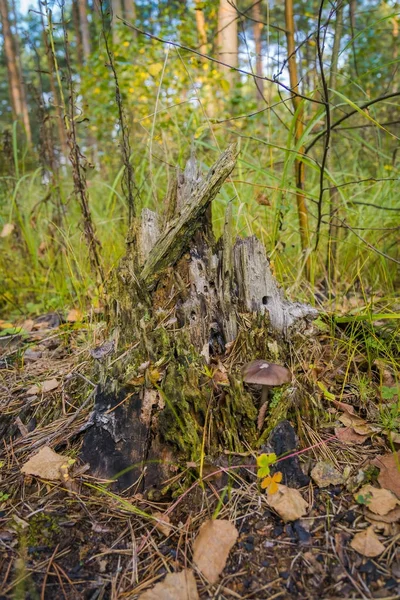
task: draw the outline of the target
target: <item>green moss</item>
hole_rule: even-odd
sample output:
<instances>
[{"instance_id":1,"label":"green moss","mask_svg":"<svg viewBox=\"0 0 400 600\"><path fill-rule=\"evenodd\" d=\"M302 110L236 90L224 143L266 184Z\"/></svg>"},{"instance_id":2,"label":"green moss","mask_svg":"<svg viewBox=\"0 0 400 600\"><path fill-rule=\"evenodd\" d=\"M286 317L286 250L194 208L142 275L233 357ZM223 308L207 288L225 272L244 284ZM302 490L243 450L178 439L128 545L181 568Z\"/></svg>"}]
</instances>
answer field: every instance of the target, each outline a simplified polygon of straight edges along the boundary
<instances>
[{"instance_id":1,"label":"green moss","mask_svg":"<svg viewBox=\"0 0 400 600\"><path fill-rule=\"evenodd\" d=\"M46 513L41 512L32 516L29 520L29 526L26 538L27 545L31 547L42 546L54 546L61 531L56 518Z\"/></svg>"}]
</instances>

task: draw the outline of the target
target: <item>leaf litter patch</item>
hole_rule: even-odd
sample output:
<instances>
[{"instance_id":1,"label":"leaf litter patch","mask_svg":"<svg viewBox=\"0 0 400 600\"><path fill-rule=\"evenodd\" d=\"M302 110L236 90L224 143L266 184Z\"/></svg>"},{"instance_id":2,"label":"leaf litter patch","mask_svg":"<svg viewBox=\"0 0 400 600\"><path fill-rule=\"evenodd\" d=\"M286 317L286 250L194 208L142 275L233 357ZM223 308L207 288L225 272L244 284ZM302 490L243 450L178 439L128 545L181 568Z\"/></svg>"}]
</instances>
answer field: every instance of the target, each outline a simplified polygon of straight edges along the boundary
<instances>
[{"instance_id":1,"label":"leaf litter patch","mask_svg":"<svg viewBox=\"0 0 400 600\"><path fill-rule=\"evenodd\" d=\"M317 431L305 423L300 447L295 430L296 420L282 420L258 455L276 456L262 464L268 469L257 479L256 457L248 456L232 470L209 464L207 473L218 472L178 500L151 500L132 489L123 498L111 493L107 482L94 480L76 458L80 444L79 432L89 414L91 389L90 372L81 368L93 358L85 336L84 317L78 310L67 316L67 322L53 314L24 325L24 334L11 335L12 342L5 350L7 368L1 371L3 387L0 396L3 433L12 445L5 444L1 458L0 537L2 543L0 573L6 599L14 597L18 579L12 576L23 558L25 589L49 589L53 598L107 595L116 581L121 594L133 598L207 598L218 593L220 598L322 597L353 598L366 597L395 597L400 595L400 525L399 452L391 452L384 424L368 418L368 411L350 391L345 402L327 397L335 391L333 383L315 387L315 397L325 403L330 419L328 427ZM109 348L101 335L96 335L97 347Z\"/></svg>"}]
</instances>

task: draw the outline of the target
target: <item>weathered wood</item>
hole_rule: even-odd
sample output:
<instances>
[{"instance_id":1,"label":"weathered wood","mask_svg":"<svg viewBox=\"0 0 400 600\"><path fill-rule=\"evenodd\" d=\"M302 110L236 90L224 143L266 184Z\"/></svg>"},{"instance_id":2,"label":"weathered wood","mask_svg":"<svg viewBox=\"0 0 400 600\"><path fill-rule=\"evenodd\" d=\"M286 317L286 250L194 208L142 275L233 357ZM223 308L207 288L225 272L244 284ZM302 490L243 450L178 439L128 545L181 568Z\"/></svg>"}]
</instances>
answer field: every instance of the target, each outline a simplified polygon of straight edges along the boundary
<instances>
[{"instance_id":1,"label":"weathered wood","mask_svg":"<svg viewBox=\"0 0 400 600\"><path fill-rule=\"evenodd\" d=\"M147 286L153 287L167 267L174 265L188 247L195 233L201 226L201 219L210 203L215 197L225 180L230 174L235 166L238 153L237 144L232 144L220 157L209 171L206 177L195 183L191 180L190 189L190 195L182 205L179 213L169 222L151 251L141 271L140 278ZM181 190L186 187L181 183ZM194 168L190 167L191 175Z\"/></svg>"},{"instance_id":2,"label":"weathered wood","mask_svg":"<svg viewBox=\"0 0 400 600\"><path fill-rule=\"evenodd\" d=\"M117 362L113 376L119 383L107 387L107 407L104 409L104 394L100 394L85 451L92 446L97 450L91 454L91 464L97 475L112 476L118 466L125 468L135 461L135 467L122 483L133 483L146 465L145 488L169 472L159 466L166 461L196 461L200 455L215 456L224 449L238 452L262 442L269 430L257 431L257 399L245 389L239 373L240 365L257 357L285 364L290 354L289 345L318 313L312 307L287 300L272 273L264 246L255 236L235 239L231 203L227 206L223 235L217 242L213 239L208 211L223 182L233 170L237 156L237 147L232 144L203 178L192 155L183 173L177 173L177 180L169 185L163 218L145 208L135 226L136 238L128 235L127 254L117 271L117 291L114 297L114 337L133 349ZM272 427L292 407L291 396L283 393L282 401L266 419L264 427ZM102 457L102 443L112 458ZM234 359L225 352L228 344L233 350ZM220 380L209 375L219 370Z\"/></svg>"}]
</instances>

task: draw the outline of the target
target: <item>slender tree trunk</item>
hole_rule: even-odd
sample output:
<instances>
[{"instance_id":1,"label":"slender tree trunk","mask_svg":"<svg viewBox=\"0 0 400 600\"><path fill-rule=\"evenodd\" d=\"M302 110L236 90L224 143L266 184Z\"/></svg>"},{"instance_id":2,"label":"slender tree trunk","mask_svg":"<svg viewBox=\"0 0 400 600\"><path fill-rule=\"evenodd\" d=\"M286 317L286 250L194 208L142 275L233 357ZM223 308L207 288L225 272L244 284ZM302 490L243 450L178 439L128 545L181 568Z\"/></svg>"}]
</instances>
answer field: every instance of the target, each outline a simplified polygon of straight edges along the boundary
<instances>
[{"instance_id":1,"label":"slender tree trunk","mask_svg":"<svg viewBox=\"0 0 400 600\"><path fill-rule=\"evenodd\" d=\"M73 0L72 7L72 18L74 27L76 44L76 49L78 65L81 66L83 65L83 55L82 38L80 26L80 22L78 0Z\"/></svg>"},{"instance_id":2,"label":"slender tree trunk","mask_svg":"<svg viewBox=\"0 0 400 600\"><path fill-rule=\"evenodd\" d=\"M13 118L21 120L25 128L27 138L29 143L31 142L31 131L26 101L24 102L22 79L16 54L15 41L11 30L9 16L9 9L7 0L0 0L0 17L2 25L2 29L4 42L4 50L6 59Z\"/></svg>"},{"instance_id":3,"label":"slender tree trunk","mask_svg":"<svg viewBox=\"0 0 400 600\"><path fill-rule=\"evenodd\" d=\"M330 210L329 233L328 246L327 267L330 283L334 284L336 280L337 270L337 240L339 232L337 216L339 195L337 188L330 186ZM332 56L329 83L329 89L332 90L336 89L337 81L337 76L338 62L343 26L343 0L338 0L336 16L334 40L332 51ZM334 163L331 151L328 157L328 169L331 173L334 167Z\"/></svg>"},{"instance_id":4,"label":"slender tree trunk","mask_svg":"<svg viewBox=\"0 0 400 600\"><path fill-rule=\"evenodd\" d=\"M218 36L219 58L222 62L234 68L238 67L238 44L237 13L234 0L220 0L218 18ZM231 70L229 66L221 66L221 69L232 86L235 78L235 73Z\"/></svg>"},{"instance_id":5,"label":"slender tree trunk","mask_svg":"<svg viewBox=\"0 0 400 600\"><path fill-rule=\"evenodd\" d=\"M195 8L196 24L198 33L199 45L200 52L203 54L207 54L207 38L206 27L203 9L203 3L199 0L195 0Z\"/></svg>"},{"instance_id":6,"label":"slender tree trunk","mask_svg":"<svg viewBox=\"0 0 400 600\"><path fill-rule=\"evenodd\" d=\"M123 0L124 15L127 20L130 21L136 21L137 16L135 3L134 0Z\"/></svg>"},{"instance_id":7,"label":"slender tree trunk","mask_svg":"<svg viewBox=\"0 0 400 600\"><path fill-rule=\"evenodd\" d=\"M119 42L119 38L116 27L118 23L117 17L123 17L122 0L111 0L112 12L112 36L114 45L117 46Z\"/></svg>"},{"instance_id":8,"label":"slender tree trunk","mask_svg":"<svg viewBox=\"0 0 400 600\"><path fill-rule=\"evenodd\" d=\"M285 16L288 59L288 65L291 89L294 95L292 101L294 110L296 111L295 140L296 146L302 136L303 132L303 112L301 98L295 94L299 91L299 88L295 48L294 29L293 0L285 0ZM304 254L309 252L310 244L310 239L308 213L303 191L305 178L304 173L304 164L298 157L295 161L296 187L297 188L296 195L301 245ZM310 267L311 265L310 256L306 256L306 277L310 279ZM304 148L302 145L298 150L299 155L304 154Z\"/></svg>"},{"instance_id":9,"label":"slender tree trunk","mask_svg":"<svg viewBox=\"0 0 400 600\"><path fill-rule=\"evenodd\" d=\"M29 117L29 113L26 87L23 75L22 60L19 39L17 15L17 10L15 0L12 0L13 14L13 24L15 31L15 35L13 38L15 53L19 75L19 82L21 94L22 106L22 116L27 137L29 143L31 143L32 139L31 129Z\"/></svg>"},{"instance_id":10,"label":"slender tree trunk","mask_svg":"<svg viewBox=\"0 0 400 600\"><path fill-rule=\"evenodd\" d=\"M256 74L259 78L263 76L262 49L262 42L261 35L263 26L261 22L261 0L252 6L253 7L252 16L254 20L253 27L253 32L255 44L256 62ZM260 108L265 105L264 92L264 81L258 78L255 80L257 91L257 102Z\"/></svg>"},{"instance_id":11,"label":"slender tree trunk","mask_svg":"<svg viewBox=\"0 0 400 600\"><path fill-rule=\"evenodd\" d=\"M59 141L63 155L66 157L68 152L68 148L65 127L63 109L62 111L61 103L54 76L55 67L55 63L51 46L45 25L44 16L42 12L41 0L38 0L39 12L41 15L43 42L46 54L50 88L53 104L56 114L56 122Z\"/></svg>"},{"instance_id":12,"label":"slender tree trunk","mask_svg":"<svg viewBox=\"0 0 400 600\"><path fill-rule=\"evenodd\" d=\"M80 25L80 29L82 38L82 42L83 54L86 61L91 52L91 44L89 26L87 15L87 0L78 0L79 17Z\"/></svg>"}]
</instances>

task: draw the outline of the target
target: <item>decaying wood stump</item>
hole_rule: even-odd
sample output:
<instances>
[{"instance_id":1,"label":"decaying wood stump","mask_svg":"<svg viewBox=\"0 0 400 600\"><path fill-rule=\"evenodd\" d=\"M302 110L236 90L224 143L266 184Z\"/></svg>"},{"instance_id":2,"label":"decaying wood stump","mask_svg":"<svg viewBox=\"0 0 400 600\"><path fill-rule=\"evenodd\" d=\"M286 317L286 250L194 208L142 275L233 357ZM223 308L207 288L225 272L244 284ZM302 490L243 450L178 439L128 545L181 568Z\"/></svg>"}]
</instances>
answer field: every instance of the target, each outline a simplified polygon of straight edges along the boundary
<instances>
[{"instance_id":1,"label":"decaying wood stump","mask_svg":"<svg viewBox=\"0 0 400 600\"><path fill-rule=\"evenodd\" d=\"M202 455L210 460L224 451L239 452L250 446L255 447L266 436L257 432L257 396L243 387L238 368L246 361L261 358L284 364L288 361L290 343L306 335L316 311L309 306L286 300L271 271L264 247L256 237L234 239L231 206L227 206L223 236L215 241L211 224L211 203L234 168L238 153L236 145L230 145L204 177L199 171L194 157L190 158L183 173L179 172L168 192L162 215L144 208L140 221L132 227L127 240L127 252L118 269L111 299L113 337L121 357L112 356L112 370L105 370L104 384L99 388L90 426L84 441L83 456L90 464L94 473L103 477L118 476L122 488L139 480L145 487L157 485L177 472L181 462L197 463ZM286 400L279 409L285 417L290 402ZM270 426L276 425L277 411L269 419Z\"/></svg>"}]
</instances>

